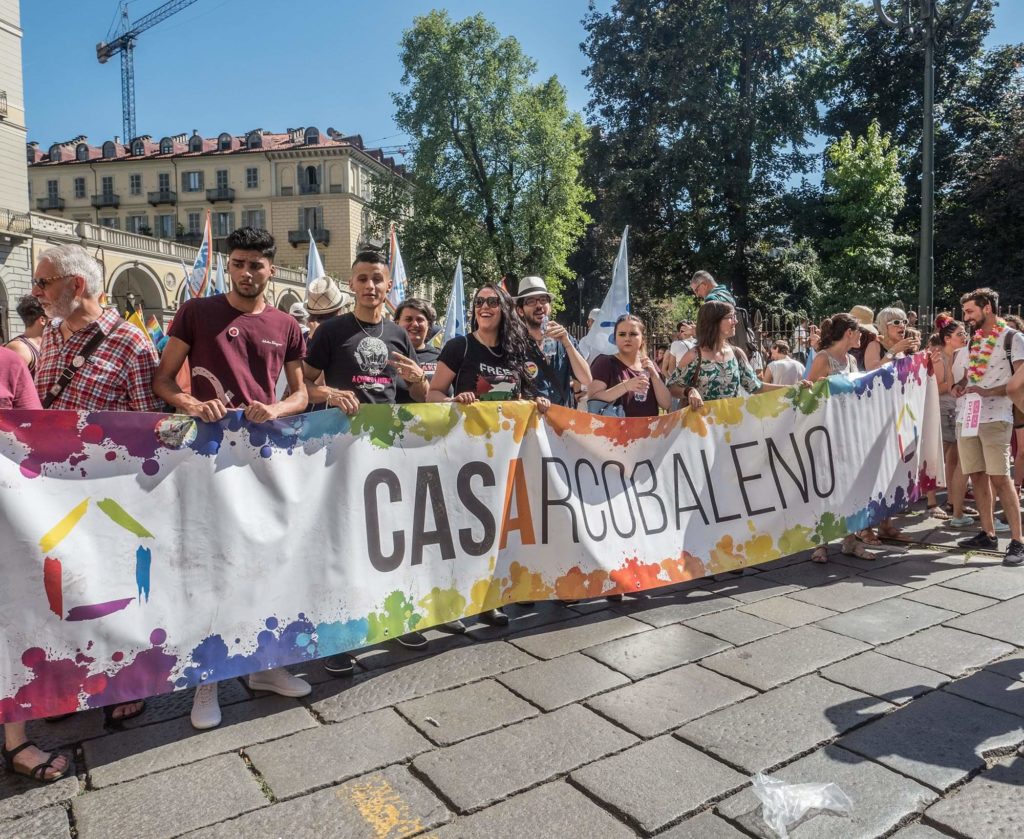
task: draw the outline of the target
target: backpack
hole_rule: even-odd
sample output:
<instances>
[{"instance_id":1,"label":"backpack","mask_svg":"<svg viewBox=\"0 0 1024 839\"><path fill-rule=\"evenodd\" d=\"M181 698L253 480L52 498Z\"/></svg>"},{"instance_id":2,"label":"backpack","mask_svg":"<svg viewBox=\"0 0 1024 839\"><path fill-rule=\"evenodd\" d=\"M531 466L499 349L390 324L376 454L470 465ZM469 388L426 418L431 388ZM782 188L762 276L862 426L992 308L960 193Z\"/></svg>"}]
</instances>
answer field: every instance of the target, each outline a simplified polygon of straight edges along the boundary
<instances>
[{"instance_id":1,"label":"backpack","mask_svg":"<svg viewBox=\"0 0 1024 839\"><path fill-rule=\"evenodd\" d=\"M737 319L735 335L730 339L730 343L744 352L748 358L752 358L753 354L756 349L756 334L748 311L736 305L734 309Z\"/></svg>"}]
</instances>

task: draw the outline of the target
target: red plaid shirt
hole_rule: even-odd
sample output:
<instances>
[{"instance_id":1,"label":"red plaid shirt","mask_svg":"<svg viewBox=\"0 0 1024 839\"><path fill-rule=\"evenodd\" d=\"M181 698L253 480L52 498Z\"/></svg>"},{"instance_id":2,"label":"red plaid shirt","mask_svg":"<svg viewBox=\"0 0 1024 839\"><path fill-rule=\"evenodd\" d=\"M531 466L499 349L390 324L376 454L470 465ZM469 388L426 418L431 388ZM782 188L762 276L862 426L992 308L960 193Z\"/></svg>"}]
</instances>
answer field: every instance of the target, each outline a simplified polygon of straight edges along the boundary
<instances>
[{"instance_id":1,"label":"red plaid shirt","mask_svg":"<svg viewBox=\"0 0 1024 839\"><path fill-rule=\"evenodd\" d=\"M51 409L98 411L118 411L122 410L160 412L164 410L163 402L152 392L152 380L159 358L151 339L135 326L121 320L116 310L108 307L98 319L73 334L65 341L60 329L60 320L51 321L44 329L35 380L41 401L63 371L99 329L107 336L90 355L87 361L52 405Z\"/></svg>"}]
</instances>

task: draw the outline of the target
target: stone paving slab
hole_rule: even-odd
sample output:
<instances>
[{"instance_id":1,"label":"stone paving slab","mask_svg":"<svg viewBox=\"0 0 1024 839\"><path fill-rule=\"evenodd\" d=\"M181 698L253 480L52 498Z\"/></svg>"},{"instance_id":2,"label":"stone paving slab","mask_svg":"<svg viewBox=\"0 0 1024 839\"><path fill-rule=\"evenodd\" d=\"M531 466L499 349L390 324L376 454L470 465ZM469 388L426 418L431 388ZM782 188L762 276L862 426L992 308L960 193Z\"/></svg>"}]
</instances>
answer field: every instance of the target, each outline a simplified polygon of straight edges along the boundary
<instances>
[{"instance_id":1,"label":"stone paving slab","mask_svg":"<svg viewBox=\"0 0 1024 839\"><path fill-rule=\"evenodd\" d=\"M682 625L670 625L657 629L649 629L645 632L586 648L584 654L635 680L703 658L731 647L729 643L702 633Z\"/></svg>"},{"instance_id":2,"label":"stone paving slab","mask_svg":"<svg viewBox=\"0 0 1024 839\"><path fill-rule=\"evenodd\" d=\"M764 572L760 579L764 582L772 581L784 585L793 585L800 589L805 589L828 584L833 584L856 574L858 570L848 566L836 563L820 563L806 562Z\"/></svg>"},{"instance_id":3,"label":"stone paving slab","mask_svg":"<svg viewBox=\"0 0 1024 839\"><path fill-rule=\"evenodd\" d=\"M462 813L478 809L604 756L621 750L637 742L635 737L579 705L572 705L479 737L417 757L413 762L416 772L427 777L432 785Z\"/></svg>"},{"instance_id":4,"label":"stone paving slab","mask_svg":"<svg viewBox=\"0 0 1024 839\"><path fill-rule=\"evenodd\" d=\"M742 603L752 603L773 597L780 596L799 590L801 586L789 583L785 583L769 578L765 575L741 577L728 575L725 579L704 587L709 591L732 598Z\"/></svg>"},{"instance_id":5,"label":"stone paving slab","mask_svg":"<svg viewBox=\"0 0 1024 839\"><path fill-rule=\"evenodd\" d=\"M997 603L997 600L966 592L937 585L921 589L905 596L905 599L923 603L962 614L967 614Z\"/></svg>"},{"instance_id":6,"label":"stone paving slab","mask_svg":"<svg viewBox=\"0 0 1024 839\"><path fill-rule=\"evenodd\" d=\"M902 705L921 695L937 688L949 681L950 676L897 659L882 655L874 651L868 651L854 657L822 669L820 676L898 705Z\"/></svg>"},{"instance_id":7,"label":"stone paving slab","mask_svg":"<svg viewBox=\"0 0 1024 839\"><path fill-rule=\"evenodd\" d=\"M660 627L690 619L702 615L733 608L740 605L740 601L700 588L693 588L661 597L655 597L645 600L624 601L612 606L613 610L620 614L628 615L651 626Z\"/></svg>"},{"instance_id":8,"label":"stone paving slab","mask_svg":"<svg viewBox=\"0 0 1024 839\"><path fill-rule=\"evenodd\" d=\"M906 560L906 552L885 545L881 546L865 546L873 558L868 559L842 554L839 544L832 543L828 562L838 564L853 568L858 572L870 570L876 570Z\"/></svg>"},{"instance_id":9,"label":"stone paving slab","mask_svg":"<svg viewBox=\"0 0 1024 839\"><path fill-rule=\"evenodd\" d=\"M1021 651L1016 654L1012 655L1007 658L989 664L985 669L1015 680L1024 681L1024 651Z\"/></svg>"},{"instance_id":10,"label":"stone paving slab","mask_svg":"<svg viewBox=\"0 0 1024 839\"><path fill-rule=\"evenodd\" d=\"M913 814L921 812L938 797L934 791L843 749L833 746L827 746L776 772L772 776L789 783L836 783L854 804L852 813L849 817L823 811L815 814L790 831L791 839L829 839L840 836L844 839L872 839L884 835ZM759 800L749 788L716 805L715 812L736 823L755 836L775 839L775 834L765 825Z\"/></svg>"},{"instance_id":11,"label":"stone paving slab","mask_svg":"<svg viewBox=\"0 0 1024 839\"><path fill-rule=\"evenodd\" d=\"M742 833L727 822L709 811L684 821L678 825L658 835L657 839L747 839L748 834Z\"/></svg>"},{"instance_id":12,"label":"stone paving slab","mask_svg":"<svg viewBox=\"0 0 1024 839\"><path fill-rule=\"evenodd\" d=\"M537 714L536 708L495 681L485 680L401 703L395 707L408 721L433 742L445 746L517 722Z\"/></svg>"},{"instance_id":13,"label":"stone paving slab","mask_svg":"<svg viewBox=\"0 0 1024 839\"><path fill-rule=\"evenodd\" d=\"M510 638L508 642L539 659L551 659L608 641L649 630L650 626L626 616L608 617L598 613L558 624L553 627L535 630Z\"/></svg>"},{"instance_id":14,"label":"stone paving slab","mask_svg":"<svg viewBox=\"0 0 1024 839\"><path fill-rule=\"evenodd\" d=\"M228 821L187 834L183 839L253 839L285 837L292 839L401 839L441 825L451 819L451 814L443 804L403 767L391 767L382 771L354 779L341 785L262 808Z\"/></svg>"},{"instance_id":15,"label":"stone paving slab","mask_svg":"<svg viewBox=\"0 0 1024 839\"><path fill-rule=\"evenodd\" d=\"M738 611L789 627L794 628L821 620L837 613L833 610L827 609L784 596L780 596L741 606Z\"/></svg>"},{"instance_id":16,"label":"stone paving slab","mask_svg":"<svg viewBox=\"0 0 1024 839\"><path fill-rule=\"evenodd\" d=\"M432 656L447 650L472 644L472 639L466 635L455 634L441 629L431 628L422 633L428 641L427 646L418 649L405 647L396 640L391 640L359 650L353 654L359 665L368 670L378 670L388 668L428 656Z\"/></svg>"},{"instance_id":17,"label":"stone paving slab","mask_svg":"<svg viewBox=\"0 0 1024 839\"><path fill-rule=\"evenodd\" d=\"M733 609L699 617L685 622L685 626L721 639L733 645L742 645L784 631L787 627L737 609Z\"/></svg>"},{"instance_id":18,"label":"stone paving slab","mask_svg":"<svg viewBox=\"0 0 1024 839\"><path fill-rule=\"evenodd\" d=\"M474 814L460 818L435 833L430 833L430 839L482 839L486 837L519 837L531 839L566 839L570 837L591 837L595 839L633 839L636 834L579 791L564 781L554 781L521 794Z\"/></svg>"},{"instance_id":19,"label":"stone paving slab","mask_svg":"<svg viewBox=\"0 0 1024 839\"><path fill-rule=\"evenodd\" d=\"M897 597L879 601L820 621L815 626L875 645L896 640L954 617L956 613Z\"/></svg>"},{"instance_id":20,"label":"stone paving slab","mask_svg":"<svg viewBox=\"0 0 1024 839\"><path fill-rule=\"evenodd\" d=\"M1015 568L998 565L992 565L975 572L943 583L944 586L1000 600L1009 600L1024 594L1024 575L1021 568Z\"/></svg>"},{"instance_id":21,"label":"stone paving slab","mask_svg":"<svg viewBox=\"0 0 1024 839\"><path fill-rule=\"evenodd\" d=\"M837 612L846 612L885 599L910 593L913 589L891 585L878 580L858 576L851 579L845 579L826 585L822 585L797 592L789 596L795 599Z\"/></svg>"},{"instance_id":22,"label":"stone paving slab","mask_svg":"<svg viewBox=\"0 0 1024 839\"><path fill-rule=\"evenodd\" d=\"M315 686L309 700L314 710L329 722L339 722L364 713L393 705L399 702L457 686L533 663L535 659L508 643L495 641L447 651L438 655L413 662L384 673L359 675L344 679L333 679L328 683Z\"/></svg>"},{"instance_id":23,"label":"stone paving slab","mask_svg":"<svg viewBox=\"0 0 1024 839\"><path fill-rule=\"evenodd\" d=\"M140 779L92 792L75 800L72 804L78 839L107 839L111 837L130 836L134 839L165 839L239 815L269 803L239 755L219 755L194 764L169 770Z\"/></svg>"},{"instance_id":24,"label":"stone paving slab","mask_svg":"<svg viewBox=\"0 0 1024 839\"><path fill-rule=\"evenodd\" d=\"M573 653L552 660L540 662L497 676L497 680L525 699L544 710L549 711L629 683L628 678L582 653Z\"/></svg>"},{"instance_id":25,"label":"stone paving slab","mask_svg":"<svg viewBox=\"0 0 1024 839\"><path fill-rule=\"evenodd\" d=\"M468 627L467 637L476 640L496 640L519 634L525 631L555 624L580 617L581 613L597 612L608 609L608 602L603 599L579 604L579 610L556 601L538 602L529 607L517 604L503 608L510 621L506 627L495 627L472 618L464 619Z\"/></svg>"},{"instance_id":26,"label":"stone paving slab","mask_svg":"<svg viewBox=\"0 0 1024 839\"><path fill-rule=\"evenodd\" d=\"M71 799L80 794L81 784L73 766L70 775L54 783L43 785L37 783L26 777L9 772L4 768L0 768L0 820L11 819L44 807ZM70 759L70 753L64 752Z\"/></svg>"},{"instance_id":27,"label":"stone paving slab","mask_svg":"<svg viewBox=\"0 0 1024 839\"><path fill-rule=\"evenodd\" d=\"M63 807L53 806L16 820L0 820L0 835L6 839L71 839L70 825L67 812Z\"/></svg>"},{"instance_id":28,"label":"stone paving slab","mask_svg":"<svg viewBox=\"0 0 1024 839\"><path fill-rule=\"evenodd\" d=\"M654 737L702 716L739 701L756 695L755 690L697 665L685 665L590 699L587 705L623 727L644 738Z\"/></svg>"},{"instance_id":29,"label":"stone paving slab","mask_svg":"<svg viewBox=\"0 0 1024 839\"><path fill-rule=\"evenodd\" d=\"M810 675L740 703L728 707L687 724L675 732L676 736L748 772L769 771L854 727L864 723L892 708L890 704L843 686L832 683L816 675Z\"/></svg>"},{"instance_id":30,"label":"stone paving slab","mask_svg":"<svg viewBox=\"0 0 1024 839\"><path fill-rule=\"evenodd\" d=\"M943 793L985 765L984 755L1018 746L1024 739L1024 719L967 700L943 691L934 691L884 717L842 737L838 745L878 762Z\"/></svg>"},{"instance_id":31,"label":"stone paving slab","mask_svg":"<svg viewBox=\"0 0 1024 839\"><path fill-rule=\"evenodd\" d=\"M959 553L953 554L934 553L934 554L912 556L904 558L900 561L881 568L870 568L860 572L863 576L889 583L916 589L926 588L941 583L972 573L976 570L968 565L965 556Z\"/></svg>"},{"instance_id":32,"label":"stone paving slab","mask_svg":"<svg viewBox=\"0 0 1024 839\"><path fill-rule=\"evenodd\" d=\"M981 667L1014 651L1013 647L1005 643L944 626L937 626L922 631L912 636L879 647L877 652L955 677L959 677L970 671Z\"/></svg>"},{"instance_id":33,"label":"stone paving slab","mask_svg":"<svg viewBox=\"0 0 1024 839\"><path fill-rule=\"evenodd\" d=\"M666 735L643 743L614 756L595 762L572 773L571 780L618 813L646 834L653 833L701 809L710 802L746 784L747 777L673 737Z\"/></svg>"},{"instance_id":34,"label":"stone paving slab","mask_svg":"<svg viewBox=\"0 0 1024 839\"><path fill-rule=\"evenodd\" d=\"M930 827L920 823L914 823L898 831L891 836L890 839L948 839L948 834L942 833Z\"/></svg>"},{"instance_id":35,"label":"stone paving slab","mask_svg":"<svg viewBox=\"0 0 1024 839\"><path fill-rule=\"evenodd\" d=\"M802 626L704 659L702 665L733 679L762 690L766 690L868 649L867 645L862 642L812 626Z\"/></svg>"},{"instance_id":36,"label":"stone paving slab","mask_svg":"<svg viewBox=\"0 0 1024 839\"><path fill-rule=\"evenodd\" d=\"M976 839L1019 836L1024 828L1024 757L1011 757L1000 761L968 782L964 787L930 808L924 817L927 821L945 829Z\"/></svg>"},{"instance_id":37,"label":"stone paving slab","mask_svg":"<svg viewBox=\"0 0 1024 839\"><path fill-rule=\"evenodd\" d=\"M215 729L200 731L193 728L188 718L180 718L87 741L82 745L91 787L101 788L255 744L285 736L317 725L315 720L297 700L276 696L266 697L222 708L223 723Z\"/></svg>"},{"instance_id":38,"label":"stone paving slab","mask_svg":"<svg viewBox=\"0 0 1024 839\"><path fill-rule=\"evenodd\" d=\"M277 799L285 799L324 786L340 782L392 764L404 761L431 748L430 742L424 738L393 709L383 709L336 725L322 726L248 749L246 753Z\"/></svg>"},{"instance_id":39,"label":"stone paving slab","mask_svg":"<svg viewBox=\"0 0 1024 839\"><path fill-rule=\"evenodd\" d=\"M948 622L949 626L1006 642L1024 648L1024 598L1016 598L957 618ZM1016 569L1022 578L1024 578L1024 569Z\"/></svg>"},{"instance_id":40,"label":"stone paving slab","mask_svg":"<svg viewBox=\"0 0 1024 839\"><path fill-rule=\"evenodd\" d=\"M1024 716L1024 683L987 670L981 670L965 678L950 683L945 689L954 694L1019 716Z\"/></svg>"}]
</instances>

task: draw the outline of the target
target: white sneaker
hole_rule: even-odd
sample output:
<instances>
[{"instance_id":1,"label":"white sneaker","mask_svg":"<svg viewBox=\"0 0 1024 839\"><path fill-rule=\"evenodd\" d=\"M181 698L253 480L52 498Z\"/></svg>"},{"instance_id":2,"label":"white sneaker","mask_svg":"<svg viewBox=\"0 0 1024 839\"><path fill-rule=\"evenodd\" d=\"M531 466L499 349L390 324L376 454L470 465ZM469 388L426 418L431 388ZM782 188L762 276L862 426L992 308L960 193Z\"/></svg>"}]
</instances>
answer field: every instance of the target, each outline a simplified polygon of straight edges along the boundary
<instances>
[{"instance_id":1,"label":"white sneaker","mask_svg":"<svg viewBox=\"0 0 1024 839\"><path fill-rule=\"evenodd\" d=\"M291 674L283 668L274 668L269 670L248 675L248 684L251 690L258 691L266 691L289 697L303 697L309 694L312 689L311 685L304 680Z\"/></svg>"},{"instance_id":2,"label":"white sneaker","mask_svg":"<svg viewBox=\"0 0 1024 839\"><path fill-rule=\"evenodd\" d=\"M218 726L222 719L218 695L218 683L202 684L196 689L190 719L193 727L200 730L210 729Z\"/></svg>"}]
</instances>

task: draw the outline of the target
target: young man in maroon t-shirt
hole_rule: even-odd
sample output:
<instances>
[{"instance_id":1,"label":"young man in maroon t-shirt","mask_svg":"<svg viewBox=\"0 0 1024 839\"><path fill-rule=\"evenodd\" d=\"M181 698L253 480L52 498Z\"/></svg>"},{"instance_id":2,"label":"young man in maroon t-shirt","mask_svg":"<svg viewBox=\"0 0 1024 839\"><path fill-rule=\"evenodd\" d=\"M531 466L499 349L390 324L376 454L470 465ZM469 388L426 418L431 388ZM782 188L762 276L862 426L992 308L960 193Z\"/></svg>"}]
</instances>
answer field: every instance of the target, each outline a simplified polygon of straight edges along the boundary
<instances>
[{"instance_id":1,"label":"young man in maroon t-shirt","mask_svg":"<svg viewBox=\"0 0 1024 839\"><path fill-rule=\"evenodd\" d=\"M169 332L169 338L153 380L153 391L177 410L210 423L222 419L230 409L241 409L248 420L257 423L303 412L308 401L301 368L305 349L299 325L293 317L267 304L263 294L275 271L273 260L277 248L269 232L248 227L234 231L228 238L230 287L228 293L186 301L177 312ZM295 697L308 695L311 685L280 667L248 676L250 688ZM216 727L221 721L216 681L197 687L191 717L193 726L200 729ZM192 394L184 393L174 380L186 359L191 367ZM291 395L276 402L276 383L283 367Z\"/></svg>"}]
</instances>

